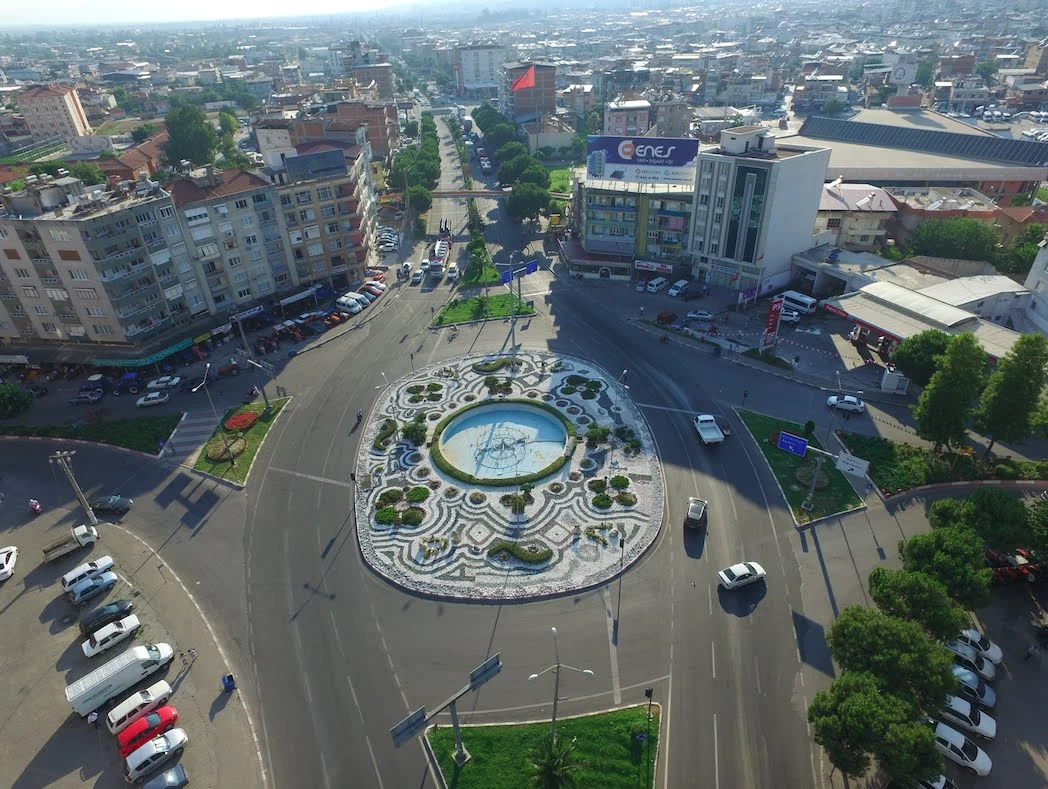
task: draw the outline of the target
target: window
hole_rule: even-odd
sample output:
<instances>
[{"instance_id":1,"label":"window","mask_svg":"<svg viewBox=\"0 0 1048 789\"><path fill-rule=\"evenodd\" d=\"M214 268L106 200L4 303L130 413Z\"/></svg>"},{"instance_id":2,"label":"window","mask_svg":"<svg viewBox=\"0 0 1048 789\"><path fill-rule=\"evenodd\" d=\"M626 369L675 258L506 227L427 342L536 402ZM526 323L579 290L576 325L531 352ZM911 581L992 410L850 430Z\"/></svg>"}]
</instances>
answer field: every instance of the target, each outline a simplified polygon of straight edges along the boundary
<instances>
[{"instance_id":1,"label":"window","mask_svg":"<svg viewBox=\"0 0 1048 789\"><path fill-rule=\"evenodd\" d=\"M827 229L837 229L841 227L841 218L835 218L829 218L827 221Z\"/></svg>"},{"instance_id":2,"label":"window","mask_svg":"<svg viewBox=\"0 0 1048 789\"><path fill-rule=\"evenodd\" d=\"M225 216L229 214L228 208L226 204L219 204L214 207L216 212L221 216Z\"/></svg>"},{"instance_id":3,"label":"window","mask_svg":"<svg viewBox=\"0 0 1048 789\"><path fill-rule=\"evenodd\" d=\"M107 336L112 334L112 328L106 325L93 325L92 328L95 333L99 335L105 335Z\"/></svg>"},{"instance_id":4,"label":"window","mask_svg":"<svg viewBox=\"0 0 1048 789\"><path fill-rule=\"evenodd\" d=\"M97 292L92 288L86 288L84 289L74 289L74 295L83 300L98 300Z\"/></svg>"},{"instance_id":5,"label":"window","mask_svg":"<svg viewBox=\"0 0 1048 789\"><path fill-rule=\"evenodd\" d=\"M70 269L69 272L70 278L74 280L88 280L89 276L87 271L82 269Z\"/></svg>"},{"instance_id":6,"label":"window","mask_svg":"<svg viewBox=\"0 0 1048 789\"><path fill-rule=\"evenodd\" d=\"M24 296L30 298L38 298L39 294L38 289L34 286L23 286L22 291Z\"/></svg>"},{"instance_id":7,"label":"window","mask_svg":"<svg viewBox=\"0 0 1048 789\"><path fill-rule=\"evenodd\" d=\"M293 212L289 212L285 214L286 225L290 226L294 226L298 224L297 215Z\"/></svg>"},{"instance_id":8,"label":"window","mask_svg":"<svg viewBox=\"0 0 1048 789\"><path fill-rule=\"evenodd\" d=\"M158 214L162 218L171 218L174 214L174 210L172 206L165 206L160 208Z\"/></svg>"},{"instance_id":9,"label":"window","mask_svg":"<svg viewBox=\"0 0 1048 789\"><path fill-rule=\"evenodd\" d=\"M252 201L257 204L269 202L269 195L265 193L257 193L252 196Z\"/></svg>"},{"instance_id":10,"label":"window","mask_svg":"<svg viewBox=\"0 0 1048 789\"><path fill-rule=\"evenodd\" d=\"M25 269L19 268L14 269L16 277L25 279L26 278L30 278L31 276L29 271Z\"/></svg>"},{"instance_id":11,"label":"window","mask_svg":"<svg viewBox=\"0 0 1048 789\"><path fill-rule=\"evenodd\" d=\"M315 211L312 209L308 209L306 210L300 210L298 213L299 219L304 222L311 221L315 219Z\"/></svg>"},{"instance_id":12,"label":"window","mask_svg":"<svg viewBox=\"0 0 1048 789\"><path fill-rule=\"evenodd\" d=\"M317 200L328 200L332 199L333 195L332 189L329 187L322 187L317 189Z\"/></svg>"},{"instance_id":13,"label":"window","mask_svg":"<svg viewBox=\"0 0 1048 789\"><path fill-rule=\"evenodd\" d=\"M53 323L45 321L41 323L41 327L45 333L58 334L57 326Z\"/></svg>"},{"instance_id":14,"label":"window","mask_svg":"<svg viewBox=\"0 0 1048 789\"><path fill-rule=\"evenodd\" d=\"M709 204L709 194L700 194L699 199L699 206L705 206Z\"/></svg>"},{"instance_id":15,"label":"window","mask_svg":"<svg viewBox=\"0 0 1048 789\"><path fill-rule=\"evenodd\" d=\"M51 240L67 242L71 240L71 235L68 230L60 229L51 229L50 231Z\"/></svg>"},{"instance_id":16,"label":"window","mask_svg":"<svg viewBox=\"0 0 1048 789\"><path fill-rule=\"evenodd\" d=\"M33 309L34 309L35 314L42 316L50 314L47 307L43 305L34 305Z\"/></svg>"},{"instance_id":17,"label":"window","mask_svg":"<svg viewBox=\"0 0 1048 789\"><path fill-rule=\"evenodd\" d=\"M870 244L872 236L865 234L860 236L859 241L860 244Z\"/></svg>"},{"instance_id":18,"label":"window","mask_svg":"<svg viewBox=\"0 0 1048 789\"><path fill-rule=\"evenodd\" d=\"M716 199L715 207L718 208L723 208L724 206L724 197L719 195Z\"/></svg>"},{"instance_id":19,"label":"window","mask_svg":"<svg viewBox=\"0 0 1048 789\"><path fill-rule=\"evenodd\" d=\"M235 201L235 207L238 209L245 209L248 207L248 203L246 199L239 199Z\"/></svg>"},{"instance_id":20,"label":"window","mask_svg":"<svg viewBox=\"0 0 1048 789\"><path fill-rule=\"evenodd\" d=\"M10 260L21 260L18 250L9 248L4 250L5 256Z\"/></svg>"},{"instance_id":21,"label":"window","mask_svg":"<svg viewBox=\"0 0 1048 789\"><path fill-rule=\"evenodd\" d=\"M323 253L323 248L322 244L317 243L315 244L310 244L307 249L307 253L311 256L320 255Z\"/></svg>"},{"instance_id":22,"label":"window","mask_svg":"<svg viewBox=\"0 0 1048 789\"><path fill-rule=\"evenodd\" d=\"M244 237L245 244L249 246L257 244L258 240L257 235L253 234L249 234Z\"/></svg>"},{"instance_id":23,"label":"window","mask_svg":"<svg viewBox=\"0 0 1048 789\"><path fill-rule=\"evenodd\" d=\"M250 252L250 260L255 261L261 260L264 256L264 252L260 249L255 249Z\"/></svg>"},{"instance_id":24,"label":"window","mask_svg":"<svg viewBox=\"0 0 1048 789\"><path fill-rule=\"evenodd\" d=\"M300 191L295 194L295 202L298 204L307 204L312 202L312 194L308 191Z\"/></svg>"},{"instance_id":25,"label":"window","mask_svg":"<svg viewBox=\"0 0 1048 789\"><path fill-rule=\"evenodd\" d=\"M5 239L8 237L7 232L4 228L0 227L0 239Z\"/></svg>"},{"instance_id":26,"label":"window","mask_svg":"<svg viewBox=\"0 0 1048 789\"><path fill-rule=\"evenodd\" d=\"M293 203L290 195L282 194L280 197L280 201L281 205L285 206L289 206Z\"/></svg>"},{"instance_id":27,"label":"window","mask_svg":"<svg viewBox=\"0 0 1048 789\"><path fill-rule=\"evenodd\" d=\"M254 221L255 221L253 216L245 216L241 218L241 224L243 228L249 228L254 226Z\"/></svg>"},{"instance_id":28,"label":"window","mask_svg":"<svg viewBox=\"0 0 1048 789\"><path fill-rule=\"evenodd\" d=\"M247 271L242 270L237 272L233 275L232 280L234 283L239 284L247 281L249 275Z\"/></svg>"},{"instance_id":29,"label":"window","mask_svg":"<svg viewBox=\"0 0 1048 789\"><path fill-rule=\"evenodd\" d=\"M336 212L336 206L332 205L326 205L321 208L321 216L326 217L330 217L335 216Z\"/></svg>"},{"instance_id":30,"label":"window","mask_svg":"<svg viewBox=\"0 0 1048 789\"><path fill-rule=\"evenodd\" d=\"M232 268L240 265L242 261L239 256L233 256L228 259L228 266Z\"/></svg>"},{"instance_id":31,"label":"window","mask_svg":"<svg viewBox=\"0 0 1048 789\"><path fill-rule=\"evenodd\" d=\"M53 301L64 301L69 300L69 295L67 291L63 289L47 288L45 291L47 297Z\"/></svg>"},{"instance_id":32,"label":"window","mask_svg":"<svg viewBox=\"0 0 1048 789\"><path fill-rule=\"evenodd\" d=\"M302 243L303 239L301 231L294 230L289 232L290 241L292 245L298 245Z\"/></svg>"},{"instance_id":33,"label":"window","mask_svg":"<svg viewBox=\"0 0 1048 789\"><path fill-rule=\"evenodd\" d=\"M104 309L97 307L89 307L85 310L89 316L96 317L105 317L105 313Z\"/></svg>"},{"instance_id":34,"label":"window","mask_svg":"<svg viewBox=\"0 0 1048 789\"><path fill-rule=\"evenodd\" d=\"M249 297L251 292L249 288L245 288L237 292L237 298L245 298Z\"/></svg>"}]
</instances>

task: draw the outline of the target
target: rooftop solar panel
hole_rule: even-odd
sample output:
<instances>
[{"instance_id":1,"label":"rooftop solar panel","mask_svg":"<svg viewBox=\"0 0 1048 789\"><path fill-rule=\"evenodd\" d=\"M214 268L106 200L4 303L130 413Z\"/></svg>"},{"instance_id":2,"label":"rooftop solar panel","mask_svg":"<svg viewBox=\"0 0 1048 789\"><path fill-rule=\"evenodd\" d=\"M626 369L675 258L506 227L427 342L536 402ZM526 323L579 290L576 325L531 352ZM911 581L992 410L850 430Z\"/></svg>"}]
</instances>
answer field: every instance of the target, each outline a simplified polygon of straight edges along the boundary
<instances>
[{"instance_id":1,"label":"rooftop solar panel","mask_svg":"<svg viewBox=\"0 0 1048 789\"><path fill-rule=\"evenodd\" d=\"M1037 141L1015 140L958 133L904 128L879 124L851 121L826 117L813 116L806 119L800 130L800 135L812 138L885 147L892 147L933 154L938 154L1010 164L1040 167L1048 166L1048 145Z\"/></svg>"}]
</instances>

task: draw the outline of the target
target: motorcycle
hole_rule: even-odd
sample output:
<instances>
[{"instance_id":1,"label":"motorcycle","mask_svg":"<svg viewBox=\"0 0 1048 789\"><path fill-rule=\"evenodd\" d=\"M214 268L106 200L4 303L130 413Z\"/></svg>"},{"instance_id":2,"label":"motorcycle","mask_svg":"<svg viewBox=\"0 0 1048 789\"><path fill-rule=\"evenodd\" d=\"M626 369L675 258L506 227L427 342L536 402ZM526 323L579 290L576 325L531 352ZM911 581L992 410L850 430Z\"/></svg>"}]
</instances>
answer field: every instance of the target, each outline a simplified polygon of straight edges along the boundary
<instances>
[{"instance_id":1,"label":"motorcycle","mask_svg":"<svg viewBox=\"0 0 1048 789\"><path fill-rule=\"evenodd\" d=\"M670 341L667 335L664 334L659 337L659 342L663 344L668 344Z\"/></svg>"},{"instance_id":2,"label":"motorcycle","mask_svg":"<svg viewBox=\"0 0 1048 789\"><path fill-rule=\"evenodd\" d=\"M29 499L29 507L31 511L34 515L39 515L42 510L41 504L37 500L33 499Z\"/></svg>"}]
</instances>

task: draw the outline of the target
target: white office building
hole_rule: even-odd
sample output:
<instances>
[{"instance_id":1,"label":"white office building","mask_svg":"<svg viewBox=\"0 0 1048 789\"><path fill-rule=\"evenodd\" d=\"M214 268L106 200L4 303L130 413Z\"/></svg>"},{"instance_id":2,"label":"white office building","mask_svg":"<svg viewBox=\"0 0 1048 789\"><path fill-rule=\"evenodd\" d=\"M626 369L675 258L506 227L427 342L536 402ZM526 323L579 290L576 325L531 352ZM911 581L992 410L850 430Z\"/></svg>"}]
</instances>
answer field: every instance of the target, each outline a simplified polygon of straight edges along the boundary
<instances>
[{"instance_id":1,"label":"white office building","mask_svg":"<svg viewBox=\"0 0 1048 789\"><path fill-rule=\"evenodd\" d=\"M693 270L696 279L735 289L752 298L789 283L792 255L812 247L812 236L830 157L830 149L784 145L762 126L744 126L722 131L719 147L700 152L697 169L690 249L694 263Z\"/></svg>"},{"instance_id":2,"label":"white office building","mask_svg":"<svg viewBox=\"0 0 1048 789\"><path fill-rule=\"evenodd\" d=\"M479 98L489 98L497 94L500 69L506 58L506 52L501 46L486 44L458 46L454 53L453 67L458 95L467 95Z\"/></svg>"}]
</instances>

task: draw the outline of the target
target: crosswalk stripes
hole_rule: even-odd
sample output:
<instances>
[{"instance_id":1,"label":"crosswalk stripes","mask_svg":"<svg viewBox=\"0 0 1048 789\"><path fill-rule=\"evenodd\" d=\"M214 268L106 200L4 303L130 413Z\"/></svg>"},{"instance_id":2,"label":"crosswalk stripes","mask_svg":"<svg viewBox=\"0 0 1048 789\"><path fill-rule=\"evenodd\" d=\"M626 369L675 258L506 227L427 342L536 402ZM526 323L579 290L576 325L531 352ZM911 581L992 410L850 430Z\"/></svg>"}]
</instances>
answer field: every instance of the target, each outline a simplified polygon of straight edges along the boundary
<instances>
[{"instance_id":1,"label":"crosswalk stripes","mask_svg":"<svg viewBox=\"0 0 1048 789\"><path fill-rule=\"evenodd\" d=\"M174 435L168 442L168 456L177 461L184 461L189 456L196 454L206 443L217 425L216 418L212 415L204 416L187 416L179 425Z\"/></svg>"}]
</instances>

